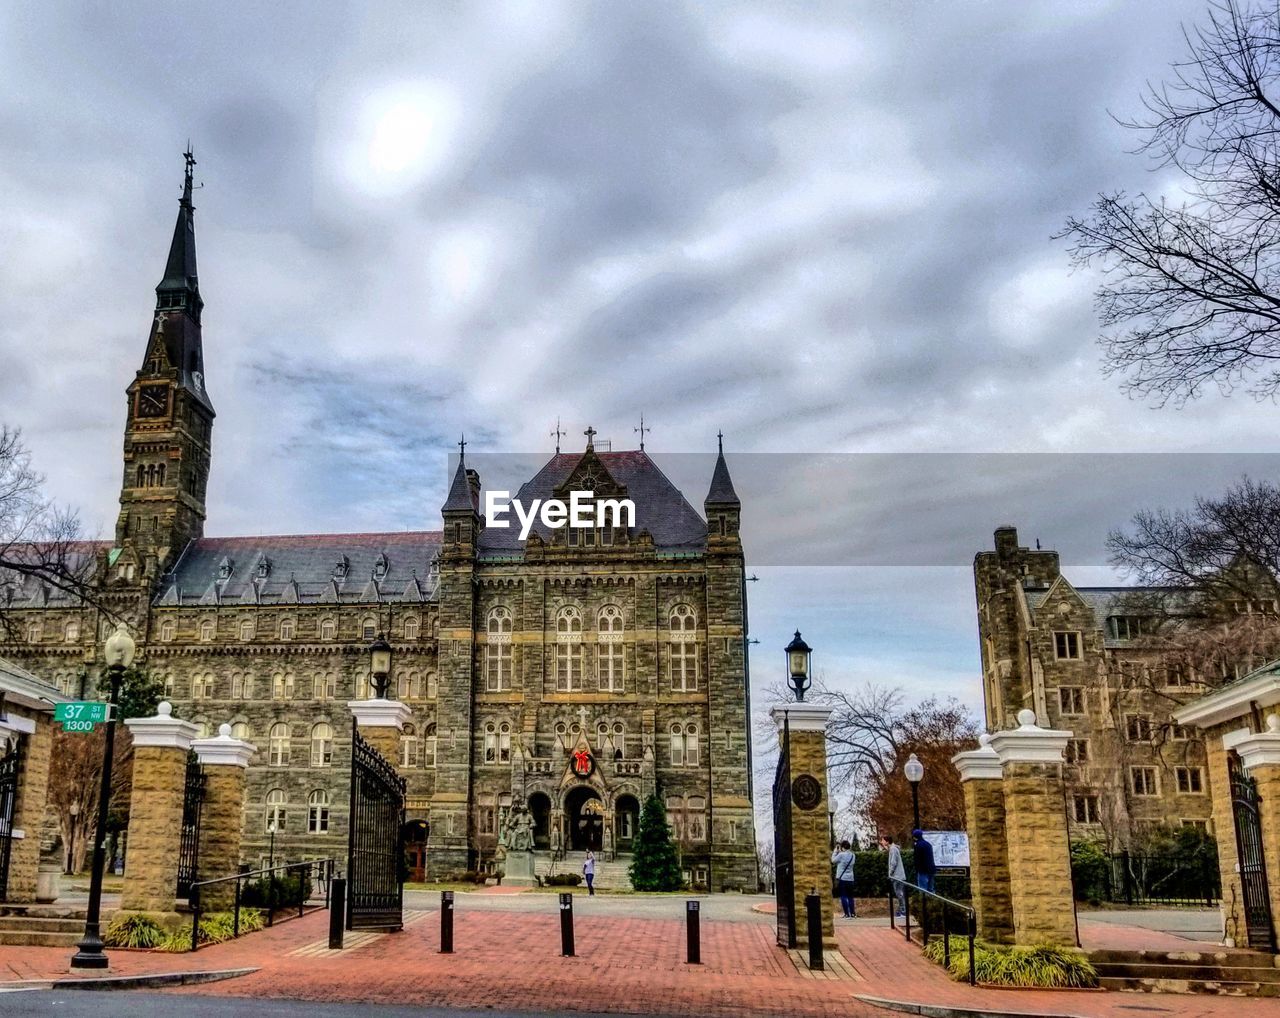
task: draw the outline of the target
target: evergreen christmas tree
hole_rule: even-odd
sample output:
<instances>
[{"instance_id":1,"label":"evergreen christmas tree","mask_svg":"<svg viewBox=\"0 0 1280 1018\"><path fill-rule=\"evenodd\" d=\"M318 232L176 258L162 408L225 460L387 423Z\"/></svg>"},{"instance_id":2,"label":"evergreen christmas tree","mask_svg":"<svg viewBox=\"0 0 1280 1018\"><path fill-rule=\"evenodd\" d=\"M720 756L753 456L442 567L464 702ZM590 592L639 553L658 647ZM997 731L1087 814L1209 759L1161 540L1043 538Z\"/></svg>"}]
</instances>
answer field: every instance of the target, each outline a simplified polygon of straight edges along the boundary
<instances>
[{"instance_id":1,"label":"evergreen christmas tree","mask_svg":"<svg viewBox=\"0 0 1280 1018\"><path fill-rule=\"evenodd\" d=\"M683 888L683 879L663 806L658 797L654 794L646 800L640 818L629 875L632 886L636 891L677 891Z\"/></svg>"}]
</instances>

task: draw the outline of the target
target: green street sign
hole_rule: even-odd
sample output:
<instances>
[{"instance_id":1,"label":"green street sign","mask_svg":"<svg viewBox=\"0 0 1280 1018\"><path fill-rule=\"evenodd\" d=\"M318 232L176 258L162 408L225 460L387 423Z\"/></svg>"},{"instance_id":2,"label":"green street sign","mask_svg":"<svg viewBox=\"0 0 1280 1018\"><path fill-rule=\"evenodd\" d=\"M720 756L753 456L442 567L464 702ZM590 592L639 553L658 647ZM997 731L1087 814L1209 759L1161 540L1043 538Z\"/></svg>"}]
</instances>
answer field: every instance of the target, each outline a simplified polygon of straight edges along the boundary
<instances>
[{"instance_id":1,"label":"green street sign","mask_svg":"<svg viewBox=\"0 0 1280 1018\"><path fill-rule=\"evenodd\" d=\"M67 720L62 723L62 730L65 732L74 732L89 733L95 730L95 723L87 720Z\"/></svg>"},{"instance_id":2,"label":"green street sign","mask_svg":"<svg viewBox=\"0 0 1280 1018\"><path fill-rule=\"evenodd\" d=\"M64 722L64 731L79 730L87 730L78 728L67 728L66 724L72 722L86 722L90 724L108 721L110 704L103 702L84 701L64 703L55 705L54 721Z\"/></svg>"}]
</instances>

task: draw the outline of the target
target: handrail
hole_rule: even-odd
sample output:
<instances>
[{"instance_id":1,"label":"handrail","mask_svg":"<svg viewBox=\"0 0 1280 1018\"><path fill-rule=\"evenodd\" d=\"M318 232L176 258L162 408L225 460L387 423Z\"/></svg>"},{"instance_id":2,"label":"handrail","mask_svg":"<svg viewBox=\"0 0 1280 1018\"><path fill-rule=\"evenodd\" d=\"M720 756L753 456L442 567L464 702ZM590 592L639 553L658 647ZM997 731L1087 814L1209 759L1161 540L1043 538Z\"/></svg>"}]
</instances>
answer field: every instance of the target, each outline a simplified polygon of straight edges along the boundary
<instances>
[{"instance_id":1,"label":"handrail","mask_svg":"<svg viewBox=\"0 0 1280 1018\"><path fill-rule=\"evenodd\" d=\"M267 926L273 926L276 909L276 874L282 872L299 871L299 877L306 881L306 892L300 896L298 907L298 917L304 916L307 901L311 898L315 885L312 874L317 868L320 872L324 887L324 908L329 908L332 882L337 868L336 858L329 858L296 863L287 863L255 870L246 869L238 873L223 877L196 882L191 885L188 901L192 908L192 952L199 949L199 926L202 910L199 889L235 881L233 912L233 937L238 937L240 930L240 915L243 883L255 878L269 877L267 897Z\"/></svg>"},{"instance_id":2,"label":"handrail","mask_svg":"<svg viewBox=\"0 0 1280 1018\"><path fill-rule=\"evenodd\" d=\"M919 886L902 880L892 882L903 886L902 900L904 908L904 934L906 940L911 941L910 890L920 895L920 925L922 933L922 949L928 946L930 935L927 902L931 898L942 904L943 965L950 971L950 945L949 914L952 909L959 911L964 916L968 945L969 967L969 985L976 985L976 961L975 957L976 915L975 909ZM890 928L897 930L895 911L897 903L896 887L891 886L889 893L889 908Z\"/></svg>"}]
</instances>

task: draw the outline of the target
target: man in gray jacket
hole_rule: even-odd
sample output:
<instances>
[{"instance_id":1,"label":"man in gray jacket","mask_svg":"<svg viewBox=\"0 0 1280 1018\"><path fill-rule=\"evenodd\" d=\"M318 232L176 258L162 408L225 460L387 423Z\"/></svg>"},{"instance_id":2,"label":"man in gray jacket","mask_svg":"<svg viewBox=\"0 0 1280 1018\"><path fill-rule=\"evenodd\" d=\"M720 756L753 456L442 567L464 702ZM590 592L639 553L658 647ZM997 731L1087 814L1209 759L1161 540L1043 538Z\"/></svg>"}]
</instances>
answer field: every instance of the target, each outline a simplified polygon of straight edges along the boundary
<instances>
[{"instance_id":1,"label":"man in gray jacket","mask_svg":"<svg viewBox=\"0 0 1280 1018\"><path fill-rule=\"evenodd\" d=\"M880 848L888 853L888 876L898 902L896 917L901 919L905 914L905 884L906 874L900 849L894 842L893 836L882 835L880 839Z\"/></svg>"}]
</instances>

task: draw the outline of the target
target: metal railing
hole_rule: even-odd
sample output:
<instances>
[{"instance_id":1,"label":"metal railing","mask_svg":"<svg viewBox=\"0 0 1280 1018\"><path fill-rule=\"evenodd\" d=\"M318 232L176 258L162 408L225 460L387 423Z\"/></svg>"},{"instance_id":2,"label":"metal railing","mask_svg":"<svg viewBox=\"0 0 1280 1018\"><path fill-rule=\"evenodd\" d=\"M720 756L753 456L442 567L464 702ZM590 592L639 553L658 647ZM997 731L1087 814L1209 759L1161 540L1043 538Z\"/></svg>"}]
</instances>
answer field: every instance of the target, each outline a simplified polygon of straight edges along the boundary
<instances>
[{"instance_id":1,"label":"metal railing","mask_svg":"<svg viewBox=\"0 0 1280 1018\"><path fill-rule=\"evenodd\" d=\"M951 918L953 914L963 917L965 935L967 939L969 969L968 978L970 985L976 985L975 941L976 935L976 913L973 908L903 881L901 901L903 905L904 935L906 940L911 941L911 899L913 894L920 896L918 924L921 934L921 947L927 949L931 934L929 900L940 903L943 943L943 966L950 972L951 950ZM897 929L896 907L900 903L896 889L891 889L888 896L891 929Z\"/></svg>"},{"instance_id":2,"label":"metal railing","mask_svg":"<svg viewBox=\"0 0 1280 1018\"><path fill-rule=\"evenodd\" d=\"M189 901L192 911L192 952L199 949L199 931L201 915L205 911L201 904L201 890L234 882L233 908L233 938L240 936L241 909L259 906L244 904L244 889L249 882L266 882L265 926L273 926L277 911L291 916L296 906L296 917L302 917L313 899L323 898L323 904L312 904L312 909L329 908L331 883L336 873L336 861L332 857L321 860L287 864L254 870L245 869L234 875L192 883ZM281 888L289 890L289 883L295 877L299 882L296 905L292 900L284 908L277 905Z\"/></svg>"}]
</instances>

